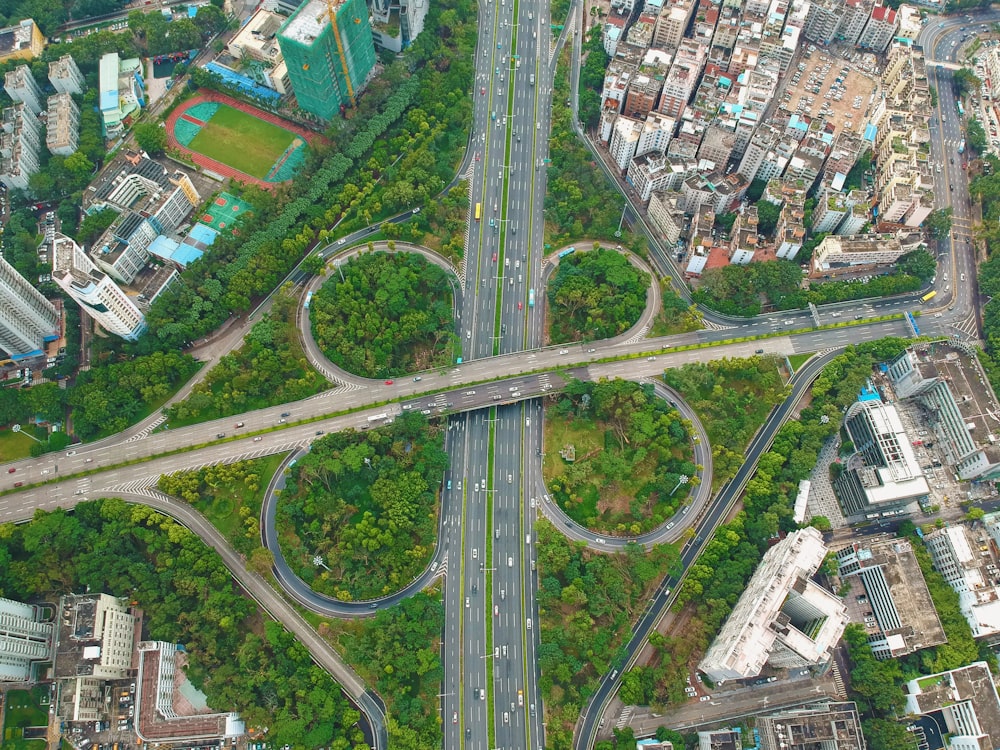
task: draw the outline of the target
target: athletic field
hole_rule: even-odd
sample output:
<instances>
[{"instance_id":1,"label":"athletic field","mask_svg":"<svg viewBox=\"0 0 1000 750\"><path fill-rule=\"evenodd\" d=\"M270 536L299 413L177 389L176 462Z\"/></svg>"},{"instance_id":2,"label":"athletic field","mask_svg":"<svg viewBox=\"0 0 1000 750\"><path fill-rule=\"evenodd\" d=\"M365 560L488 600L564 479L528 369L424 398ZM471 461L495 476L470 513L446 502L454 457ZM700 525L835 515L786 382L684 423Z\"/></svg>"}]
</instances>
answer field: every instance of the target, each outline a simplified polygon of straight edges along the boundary
<instances>
[{"instance_id":1,"label":"athletic field","mask_svg":"<svg viewBox=\"0 0 1000 750\"><path fill-rule=\"evenodd\" d=\"M192 150L233 167L254 177L265 179L272 168L297 137L293 134L277 126L225 105L220 105L208 121L204 123L187 145Z\"/></svg>"}]
</instances>

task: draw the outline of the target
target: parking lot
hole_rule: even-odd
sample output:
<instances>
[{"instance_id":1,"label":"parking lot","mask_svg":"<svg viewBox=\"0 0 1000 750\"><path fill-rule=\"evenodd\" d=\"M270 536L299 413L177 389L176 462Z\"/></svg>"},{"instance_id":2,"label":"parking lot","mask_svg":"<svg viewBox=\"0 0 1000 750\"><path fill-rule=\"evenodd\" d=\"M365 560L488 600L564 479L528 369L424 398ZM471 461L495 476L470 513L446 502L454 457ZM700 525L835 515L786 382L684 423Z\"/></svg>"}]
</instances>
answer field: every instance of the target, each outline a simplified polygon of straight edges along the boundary
<instances>
[{"instance_id":1,"label":"parking lot","mask_svg":"<svg viewBox=\"0 0 1000 750\"><path fill-rule=\"evenodd\" d=\"M857 60L849 60L834 51L820 48L810 44L802 49L802 54L789 68L779 106L784 111L805 118L822 120L830 124L836 137L844 128L862 133L876 83L874 77L859 68L869 63L863 54L852 51L844 53L857 56Z\"/></svg>"}]
</instances>

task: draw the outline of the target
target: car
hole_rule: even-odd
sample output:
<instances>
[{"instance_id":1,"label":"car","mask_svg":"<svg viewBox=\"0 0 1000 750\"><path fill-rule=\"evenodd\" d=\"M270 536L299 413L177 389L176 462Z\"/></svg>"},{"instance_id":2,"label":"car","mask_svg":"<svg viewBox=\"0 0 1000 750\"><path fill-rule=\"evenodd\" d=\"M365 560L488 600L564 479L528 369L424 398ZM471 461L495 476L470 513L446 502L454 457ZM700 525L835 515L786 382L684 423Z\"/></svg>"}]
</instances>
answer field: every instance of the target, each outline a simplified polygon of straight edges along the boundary
<instances>
[{"instance_id":1,"label":"car","mask_svg":"<svg viewBox=\"0 0 1000 750\"><path fill-rule=\"evenodd\" d=\"M288 421L284 418L280 418L278 421L278 424L282 424L287 422Z\"/></svg>"},{"instance_id":2,"label":"car","mask_svg":"<svg viewBox=\"0 0 1000 750\"><path fill-rule=\"evenodd\" d=\"M481 87L481 95L485 95L485 87Z\"/></svg>"},{"instance_id":3,"label":"car","mask_svg":"<svg viewBox=\"0 0 1000 750\"><path fill-rule=\"evenodd\" d=\"M338 240L336 244L339 246L341 246L345 244L346 242L346 238L342 238Z\"/></svg>"},{"instance_id":4,"label":"car","mask_svg":"<svg viewBox=\"0 0 1000 750\"><path fill-rule=\"evenodd\" d=\"M16 468L9 468L7 473L11 474L16 472Z\"/></svg>"},{"instance_id":5,"label":"car","mask_svg":"<svg viewBox=\"0 0 1000 750\"><path fill-rule=\"evenodd\" d=\"M224 438L225 437L225 433L217 433L217 438L220 439Z\"/></svg>"},{"instance_id":6,"label":"car","mask_svg":"<svg viewBox=\"0 0 1000 750\"><path fill-rule=\"evenodd\" d=\"M473 553L472 555L473 559L478 559L478 548L473 548Z\"/></svg>"},{"instance_id":7,"label":"car","mask_svg":"<svg viewBox=\"0 0 1000 750\"><path fill-rule=\"evenodd\" d=\"M565 355L569 353L570 352L566 349L562 349L558 351L560 355Z\"/></svg>"},{"instance_id":8,"label":"car","mask_svg":"<svg viewBox=\"0 0 1000 750\"><path fill-rule=\"evenodd\" d=\"M498 605L495 605L494 608L494 615L497 616L499 615L499 609Z\"/></svg>"},{"instance_id":9,"label":"car","mask_svg":"<svg viewBox=\"0 0 1000 750\"><path fill-rule=\"evenodd\" d=\"M699 699L700 702L705 702L710 700L711 698L710 696L704 695L706 696L701 696Z\"/></svg>"},{"instance_id":10,"label":"car","mask_svg":"<svg viewBox=\"0 0 1000 750\"><path fill-rule=\"evenodd\" d=\"M495 251L492 255L492 262L496 263L498 259L498 256L496 252Z\"/></svg>"},{"instance_id":11,"label":"car","mask_svg":"<svg viewBox=\"0 0 1000 750\"><path fill-rule=\"evenodd\" d=\"M76 451L75 450L71 450L66 452L66 456L72 456L76 455Z\"/></svg>"},{"instance_id":12,"label":"car","mask_svg":"<svg viewBox=\"0 0 1000 750\"><path fill-rule=\"evenodd\" d=\"M508 725L509 721L509 712L504 711L503 716L503 723Z\"/></svg>"},{"instance_id":13,"label":"car","mask_svg":"<svg viewBox=\"0 0 1000 750\"><path fill-rule=\"evenodd\" d=\"M523 303L520 301L519 300L517 304L517 308L519 311L523 310Z\"/></svg>"},{"instance_id":14,"label":"car","mask_svg":"<svg viewBox=\"0 0 1000 750\"><path fill-rule=\"evenodd\" d=\"M420 376L416 376L413 378L413 382L420 382L422 379L422 377Z\"/></svg>"},{"instance_id":15,"label":"car","mask_svg":"<svg viewBox=\"0 0 1000 750\"><path fill-rule=\"evenodd\" d=\"M469 390L464 393L465 396L472 396L476 394L476 391L474 390Z\"/></svg>"},{"instance_id":16,"label":"car","mask_svg":"<svg viewBox=\"0 0 1000 750\"><path fill-rule=\"evenodd\" d=\"M756 349L755 352L757 354L763 354L765 350L761 349Z\"/></svg>"},{"instance_id":17,"label":"car","mask_svg":"<svg viewBox=\"0 0 1000 750\"><path fill-rule=\"evenodd\" d=\"M512 397L517 397L521 396L521 393L518 391L516 391L511 394Z\"/></svg>"},{"instance_id":18,"label":"car","mask_svg":"<svg viewBox=\"0 0 1000 750\"><path fill-rule=\"evenodd\" d=\"M473 694L475 700L479 700L480 698L480 690L479 688L475 688Z\"/></svg>"},{"instance_id":19,"label":"car","mask_svg":"<svg viewBox=\"0 0 1000 750\"><path fill-rule=\"evenodd\" d=\"M587 353L592 353L596 352L596 349L594 348L589 348L587 351Z\"/></svg>"},{"instance_id":20,"label":"car","mask_svg":"<svg viewBox=\"0 0 1000 750\"><path fill-rule=\"evenodd\" d=\"M86 460L85 458L85 463L89 463L93 462L93 459L91 458L87 458Z\"/></svg>"},{"instance_id":21,"label":"car","mask_svg":"<svg viewBox=\"0 0 1000 750\"><path fill-rule=\"evenodd\" d=\"M517 692L517 696L518 704L519 707L523 707L523 691L519 689Z\"/></svg>"},{"instance_id":22,"label":"car","mask_svg":"<svg viewBox=\"0 0 1000 750\"><path fill-rule=\"evenodd\" d=\"M509 568L512 568L513 566L513 561L512 556L508 556L508 558L507 563Z\"/></svg>"},{"instance_id":23,"label":"car","mask_svg":"<svg viewBox=\"0 0 1000 750\"><path fill-rule=\"evenodd\" d=\"M466 740L471 739L471 728L466 728L465 732Z\"/></svg>"},{"instance_id":24,"label":"car","mask_svg":"<svg viewBox=\"0 0 1000 750\"><path fill-rule=\"evenodd\" d=\"M319 430L315 432L315 435L318 436L324 435L326 433L322 430Z\"/></svg>"},{"instance_id":25,"label":"car","mask_svg":"<svg viewBox=\"0 0 1000 750\"><path fill-rule=\"evenodd\" d=\"M596 538L595 542L602 545L606 544L606 540L603 538Z\"/></svg>"},{"instance_id":26,"label":"car","mask_svg":"<svg viewBox=\"0 0 1000 750\"><path fill-rule=\"evenodd\" d=\"M14 485L15 488L23 486L23 482L15 482Z\"/></svg>"},{"instance_id":27,"label":"car","mask_svg":"<svg viewBox=\"0 0 1000 750\"><path fill-rule=\"evenodd\" d=\"M650 356L648 358L647 356L647 361L653 362L651 361L656 361L656 357L654 356Z\"/></svg>"},{"instance_id":28,"label":"car","mask_svg":"<svg viewBox=\"0 0 1000 750\"><path fill-rule=\"evenodd\" d=\"M253 438L253 442L260 442L262 439L261 435Z\"/></svg>"},{"instance_id":29,"label":"car","mask_svg":"<svg viewBox=\"0 0 1000 750\"><path fill-rule=\"evenodd\" d=\"M390 386L394 384L394 381L391 379L386 379L384 382L385 385Z\"/></svg>"}]
</instances>

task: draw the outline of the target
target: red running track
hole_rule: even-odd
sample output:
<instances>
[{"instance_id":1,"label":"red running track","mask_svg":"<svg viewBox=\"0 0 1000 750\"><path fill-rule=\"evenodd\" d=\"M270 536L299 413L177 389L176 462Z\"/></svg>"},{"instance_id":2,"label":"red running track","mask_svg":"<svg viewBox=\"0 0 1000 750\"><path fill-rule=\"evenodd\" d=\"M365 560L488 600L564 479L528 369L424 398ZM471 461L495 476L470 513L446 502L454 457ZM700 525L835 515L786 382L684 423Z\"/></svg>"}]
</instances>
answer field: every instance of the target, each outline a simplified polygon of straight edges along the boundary
<instances>
[{"instance_id":1,"label":"red running track","mask_svg":"<svg viewBox=\"0 0 1000 750\"><path fill-rule=\"evenodd\" d=\"M173 110L168 116L165 124L169 146L188 156L194 163L201 167L238 181L259 186L272 191L278 183L267 182L247 174L230 166L194 151L181 144L174 135L174 128L177 120L182 117L192 121L197 119L185 114L190 108L199 103L207 101L226 105L291 132L310 143L320 138L317 134L268 112L263 111L215 91L202 89L198 94Z\"/></svg>"}]
</instances>

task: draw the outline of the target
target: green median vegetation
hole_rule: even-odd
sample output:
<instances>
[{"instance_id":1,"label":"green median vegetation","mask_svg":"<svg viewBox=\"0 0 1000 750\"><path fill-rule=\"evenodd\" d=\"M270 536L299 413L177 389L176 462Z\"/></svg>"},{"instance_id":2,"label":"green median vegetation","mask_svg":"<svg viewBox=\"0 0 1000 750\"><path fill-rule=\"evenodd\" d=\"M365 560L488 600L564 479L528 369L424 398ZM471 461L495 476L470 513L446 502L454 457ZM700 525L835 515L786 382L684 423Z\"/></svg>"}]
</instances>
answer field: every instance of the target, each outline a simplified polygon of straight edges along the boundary
<instances>
[{"instance_id":1,"label":"green median vegetation","mask_svg":"<svg viewBox=\"0 0 1000 750\"><path fill-rule=\"evenodd\" d=\"M303 399L329 388L330 384L309 365L300 342L296 321L297 302L290 287L276 295L272 308L249 332L240 348L224 356L202 381L195 386L187 398L169 408L166 413L172 426L177 427L221 418Z\"/></svg>"},{"instance_id":2,"label":"green median vegetation","mask_svg":"<svg viewBox=\"0 0 1000 750\"><path fill-rule=\"evenodd\" d=\"M591 251L572 254L561 259L556 274L549 284L548 297L550 308L550 340L554 343L582 340L596 340L610 338L625 332L637 322L645 309L650 276L632 265L626 257L616 251L597 246Z\"/></svg>"},{"instance_id":3,"label":"green median vegetation","mask_svg":"<svg viewBox=\"0 0 1000 750\"><path fill-rule=\"evenodd\" d=\"M578 524L604 534L635 536L663 524L680 509L697 483L699 467L693 463L691 426L675 408L654 394L652 385L617 379L595 383L573 382L547 407L545 425L546 454L544 464L545 483L555 502Z\"/></svg>"},{"instance_id":4,"label":"green median vegetation","mask_svg":"<svg viewBox=\"0 0 1000 750\"><path fill-rule=\"evenodd\" d=\"M679 393L698 415L708 435L713 452L713 485L716 489L734 476L743 462L744 451L774 406L787 397L789 390L784 384L775 359L770 357L755 356L750 358L716 360L708 363L692 363L664 371L663 381Z\"/></svg>"},{"instance_id":5,"label":"green median vegetation","mask_svg":"<svg viewBox=\"0 0 1000 750\"><path fill-rule=\"evenodd\" d=\"M344 601L376 598L398 591L426 568L433 553L437 531L438 489L450 462L443 448L443 426L438 422L431 424L419 413L406 412L391 425L362 432L348 431L331 434L313 442L309 453L298 460L290 472L277 509L277 529L282 550L293 570L317 591Z\"/></svg>"},{"instance_id":6,"label":"green median vegetation","mask_svg":"<svg viewBox=\"0 0 1000 750\"><path fill-rule=\"evenodd\" d=\"M631 545L622 553L610 555L594 553L583 546L569 541L545 519L536 524L537 538L538 604L540 620L538 660L541 676L539 683L545 713L547 746L552 750L569 750L572 746L573 728L588 697L597 687L600 675L621 666L622 650L632 625L642 612L654 588L665 575L678 573L679 553L674 545L657 545L649 554L637 545Z\"/></svg>"},{"instance_id":7,"label":"green median vegetation","mask_svg":"<svg viewBox=\"0 0 1000 750\"><path fill-rule=\"evenodd\" d=\"M661 294L661 308L656 317L649 333L650 337L659 337L691 332L703 329L703 316L696 306L690 305L677 294L671 286L671 280L668 276L660 280Z\"/></svg>"},{"instance_id":8,"label":"green median vegetation","mask_svg":"<svg viewBox=\"0 0 1000 750\"><path fill-rule=\"evenodd\" d=\"M72 511L37 512L31 523L0 525L0 595L22 601L56 601L60 595L72 591L104 592L137 602L144 612L144 632L150 639L184 644L190 659L185 673L194 686L206 694L208 706L215 711L238 711L249 726L269 727L268 741L276 746L367 748L359 723L360 715L347 701L336 682L311 660L308 652L283 627L260 613L250 598L242 596L218 554L180 524L148 507L108 499L81 503Z\"/></svg>"},{"instance_id":9,"label":"green median vegetation","mask_svg":"<svg viewBox=\"0 0 1000 750\"><path fill-rule=\"evenodd\" d=\"M446 271L414 253L388 253L378 252L353 257L332 274L314 296L309 311L313 333L320 348L336 365L354 374L375 378L391 377L449 364L456 341L454 331L451 279Z\"/></svg>"}]
</instances>

